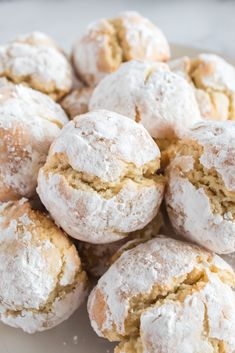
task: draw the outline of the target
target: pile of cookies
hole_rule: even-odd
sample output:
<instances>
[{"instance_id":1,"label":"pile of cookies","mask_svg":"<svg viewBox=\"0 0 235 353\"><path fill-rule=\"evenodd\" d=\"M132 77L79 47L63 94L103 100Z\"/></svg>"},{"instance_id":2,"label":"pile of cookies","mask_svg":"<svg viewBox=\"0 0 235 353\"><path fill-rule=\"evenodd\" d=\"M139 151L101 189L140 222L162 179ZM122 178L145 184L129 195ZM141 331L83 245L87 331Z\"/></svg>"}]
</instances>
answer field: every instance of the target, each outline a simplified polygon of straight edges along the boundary
<instances>
[{"instance_id":1,"label":"pile of cookies","mask_svg":"<svg viewBox=\"0 0 235 353\"><path fill-rule=\"evenodd\" d=\"M187 57L171 60L169 45L162 31L147 19L134 12L127 12L110 19L102 19L89 25L73 47L71 58L47 35L37 32L20 36L0 48L0 321L29 333L50 329L65 320L76 310L91 291L88 300L88 312L92 327L99 336L118 343L114 353L235 353L235 98L235 68L215 54L202 54L195 58Z\"/></svg>"}]
</instances>

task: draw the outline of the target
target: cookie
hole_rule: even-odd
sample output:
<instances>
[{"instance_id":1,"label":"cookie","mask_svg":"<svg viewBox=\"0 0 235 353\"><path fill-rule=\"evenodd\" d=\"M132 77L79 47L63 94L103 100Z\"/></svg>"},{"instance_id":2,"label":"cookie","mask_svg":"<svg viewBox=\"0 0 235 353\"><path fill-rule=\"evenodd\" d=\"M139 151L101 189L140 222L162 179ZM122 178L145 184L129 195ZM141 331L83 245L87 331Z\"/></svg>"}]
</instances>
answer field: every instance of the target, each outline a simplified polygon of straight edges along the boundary
<instances>
[{"instance_id":1,"label":"cookie","mask_svg":"<svg viewBox=\"0 0 235 353\"><path fill-rule=\"evenodd\" d=\"M104 77L108 74L118 69L122 62L129 61L133 59L143 59L153 61L167 61L170 56L170 51L169 46L165 37L161 30L154 25L147 19L135 12L125 12L112 19L102 19L90 24L74 46L72 56L75 69L79 77L89 86L94 86Z\"/></svg>"},{"instance_id":2,"label":"cookie","mask_svg":"<svg viewBox=\"0 0 235 353\"><path fill-rule=\"evenodd\" d=\"M88 311L93 329L100 337L104 337L112 341L121 341L114 353L130 353L143 352L154 353L158 352L167 353L174 353L190 352L194 353L201 352L210 353L221 347L228 353L232 353L235 348L235 339L233 333L235 329L235 300L233 288L235 284L235 275L229 265L217 256L193 245L168 238L156 238L123 253L119 258L100 279L90 295L88 301Z\"/></svg>"},{"instance_id":3,"label":"cookie","mask_svg":"<svg viewBox=\"0 0 235 353\"><path fill-rule=\"evenodd\" d=\"M168 170L168 186L166 196L166 201L168 213L172 224L176 231L187 239L197 243L217 253L222 254L231 253L235 251L235 146L235 122L219 122L205 121L192 128L187 137L179 143L179 148L176 156L171 163Z\"/></svg>"},{"instance_id":4,"label":"cookie","mask_svg":"<svg viewBox=\"0 0 235 353\"><path fill-rule=\"evenodd\" d=\"M12 41L0 46L0 77L5 77L15 83L23 83L28 86L51 96L53 99L58 100L69 92L72 87L72 67L65 55L58 47L56 43L48 36L40 32L32 32L18 37Z\"/></svg>"},{"instance_id":5,"label":"cookie","mask_svg":"<svg viewBox=\"0 0 235 353\"><path fill-rule=\"evenodd\" d=\"M107 109L122 114L143 125L154 139L156 140L160 148L164 149L178 139L183 137L188 130L193 124L201 119L200 114L193 90L187 82L177 74L171 72L166 64L160 63L151 63L144 61L132 61L127 63L122 64L119 69L102 80L95 89L91 97L89 105L89 109Z\"/></svg>"},{"instance_id":6,"label":"cookie","mask_svg":"<svg viewBox=\"0 0 235 353\"><path fill-rule=\"evenodd\" d=\"M0 201L16 200L24 196L30 198L34 196L36 188L38 171L41 166L45 163L49 148L53 140L58 136L63 125L67 123L68 119L62 108L46 95L22 85L5 84L0 87Z\"/></svg>"},{"instance_id":7,"label":"cookie","mask_svg":"<svg viewBox=\"0 0 235 353\"><path fill-rule=\"evenodd\" d=\"M92 243L107 243L119 240L127 236L129 232L141 229L155 217L162 201L164 190L164 178L156 173L160 165L160 151L146 130L142 126L127 118L113 112L99 110L78 116L67 124L60 135L53 143L48 156L46 164L40 170L37 190L43 203L57 223L71 236L80 240Z\"/></svg>"},{"instance_id":8,"label":"cookie","mask_svg":"<svg viewBox=\"0 0 235 353\"><path fill-rule=\"evenodd\" d=\"M235 120L235 68L218 55L212 54L200 54L197 58L191 59L188 57L184 57L174 60L169 63L171 69L185 78L190 82L195 91L195 95L200 109L201 114L205 119L225 121L226 120Z\"/></svg>"},{"instance_id":9,"label":"cookie","mask_svg":"<svg viewBox=\"0 0 235 353\"><path fill-rule=\"evenodd\" d=\"M1 264L0 283L0 321L10 326L20 328L29 333L50 329L68 318L79 306L87 294L87 277L82 268L80 259L75 247L65 234L60 230L48 216L41 212L33 210L26 198L19 201L0 203L0 260Z\"/></svg>"}]
</instances>

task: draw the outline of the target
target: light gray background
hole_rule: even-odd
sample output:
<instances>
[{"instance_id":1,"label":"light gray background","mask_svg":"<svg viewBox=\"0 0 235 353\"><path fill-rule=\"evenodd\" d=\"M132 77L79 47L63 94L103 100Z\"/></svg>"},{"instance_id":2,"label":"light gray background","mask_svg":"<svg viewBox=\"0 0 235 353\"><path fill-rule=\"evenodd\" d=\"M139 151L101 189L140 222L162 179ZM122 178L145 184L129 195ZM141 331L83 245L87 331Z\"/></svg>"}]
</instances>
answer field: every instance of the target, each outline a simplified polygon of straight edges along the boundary
<instances>
[{"instance_id":1,"label":"light gray background","mask_svg":"<svg viewBox=\"0 0 235 353\"><path fill-rule=\"evenodd\" d=\"M235 57L235 0L229 0L138 0L65 0L11 1L4 1L0 0L0 44L20 33L31 31L35 29L45 31L54 37L68 50L85 25L94 19L106 16L112 16L121 11L128 9L134 9L139 11L148 17L162 28L170 41L175 43L188 45L223 53L228 56Z\"/></svg>"}]
</instances>

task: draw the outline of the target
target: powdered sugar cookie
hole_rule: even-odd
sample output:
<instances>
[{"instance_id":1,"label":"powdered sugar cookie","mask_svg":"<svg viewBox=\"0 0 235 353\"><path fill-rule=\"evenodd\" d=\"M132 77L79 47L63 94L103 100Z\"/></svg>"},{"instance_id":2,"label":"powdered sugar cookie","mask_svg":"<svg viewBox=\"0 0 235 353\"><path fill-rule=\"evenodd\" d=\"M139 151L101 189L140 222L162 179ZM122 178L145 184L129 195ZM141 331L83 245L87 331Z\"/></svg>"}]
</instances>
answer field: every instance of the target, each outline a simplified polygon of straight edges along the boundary
<instances>
[{"instance_id":1,"label":"powdered sugar cookie","mask_svg":"<svg viewBox=\"0 0 235 353\"><path fill-rule=\"evenodd\" d=\"M157 140L159 146L165 148L165 146L184 135L193 124L201 119L196 100L192 89L188 83L177 74L170 72L167 64L157 63L152 63L141 61L132 61L122 65L117 71L104 78L95 89L91 97L89 105L90 110L95 109L106 109L120 113L142 124L148 131L153 138Z\"/></svg>"},{"instance_id":2,"label":"powdered sugar cookie","mask_svg":"<svg viewBox=\"0 0 235 353\"><path fill-rule=\"evenodd\" d=\"M0 204L0 260L1 264L0 283L0 320L7 325L20 328L29 333L47 330L57 325L69 317L78 307L86 296L87 288L87 278L85 273L82 269L80 259L74 246L62 231L55 225L51 219L42 212L32 210L26 199L21 199L20 201L3 203Z\"/></svg>"},{"instance_id":3,"label":"powdered sugar cookie","mask_svg":"<svg viewBox=\"0 0 235 353\"><path fill-rule=\"evenodd\" d=\"M200 110L203 117L207 119L218 120L235 120L235 68L224 60L224 59L214 54L200 54L197 58L192 59L185 57L170 62L170 66L173 71L181 75L189 81L193 85Z\"/></svg>"},{"instance_id":4,"label":"powdered sugar cookie","mask_svg":"<svg viewBox=\"0 0 235 353\"><path fill-rule=\"evenodd\" d=\"M75 68L80 78L87 84L91 86L95 85L106 75L118 69L122 62L128 61L134 59L142 59L154 61L167 61L170 56L169 46L166 39L161 30L154 25L147 19L135 12L125 12L112 19L102 19L89 25L74 47L73 52L73 60Z\"/></svg>"},{"instance_id":5,"label":"powdered sugar cookie","mask_svg":"<svg viewBox=\"0 0 235 353\"><path fill-rule=\"evenodd\" d=\"M111 341L121 341L115 352L135 353L140 352L156 353L189 352L188 347L192 353L202 352L209 353L214 352L216 347L223 347L225 353L232 353L235 348L235 339L233 333L235 329L235 294L232 289L235 284L235 275L230 266L217 256L203 250L196 246L171 239L160 238L151 240L123 253L120 257L101 278L91 293L88 302L88 310L92 326L99 336L107 338Z\"/></svg>"},{"instance_id":6,"label":"powdered sugar cookie","mask_svg":"<svg viewBox=\"0 0 235 353\"><path fill-rule=\"evenodd\" d=\"M23 196L32 197L35 193L38 170L45 162L50 145L58 135L62 126L68 122L68 118L60 106L54 102L51 98L41 93L24 86L20 85L7 84L0 87L0 201L5 201L17 199Z\"/></svg>"},{"instance_id":7,"label":"powdered sugar cookie","mask_svg":"<svg viewBox=\"0 0 235 353\"><path fill-rule=\"evenodd\" d=\"M169 167L169 173L168 188L166 199L168 213L172 223L177 232L189 240L196 242L209 249L221 254L230 253L235 251L235 175L235 123L231 122L219 122L205 121L195 126L189 133L187 138L180 143L177 155Z\"/></svg>"},{"instance_id":8,"label":"powdered sugar cookie","mask_svg":"<svg viewBox=\"0 0 235 353\"><path fill-rule=\"evenodd\" d=\"M163 177L155 174L160 164L160 151L145 129L129 119L113 112L100 110L87 113L72 120L62 131L51 147L45 166L40 170L37 190L44 205L59 225L70 235L75 238L92 243L106 243L115 241L127 236L129 232L142 228L156 216L163 197L164 185Z\"/></svg>"},{"instance_id":9,"label":"powdered sugar cookie","mask_svg":"<svg viewBox=\"0 0 235 353\"><path fill-rule=\"evenodd\" d=\"M0 46L0 76L4 76L14 83L23 83L33 88L49 95L55 100L59 99L69 92L72 87L72 68L67 58L52 39L46 35L40 32L35 32L20 36L14 40L4 45Z\"/></svg>"},{"instance_id":10,"label":"powdered sugar cookie","mask_svg":"<svg viewBox=\"0 0 235 353\"><path fill-rule=\"evenodd\" d=\"M75 89L62 100L61 104L63 108L72 120L75 116L83 114L88 112L89 108L88 107L90 98L93 91L93 87L80 87L82 88Z\"/></svg>"}]
</instances>

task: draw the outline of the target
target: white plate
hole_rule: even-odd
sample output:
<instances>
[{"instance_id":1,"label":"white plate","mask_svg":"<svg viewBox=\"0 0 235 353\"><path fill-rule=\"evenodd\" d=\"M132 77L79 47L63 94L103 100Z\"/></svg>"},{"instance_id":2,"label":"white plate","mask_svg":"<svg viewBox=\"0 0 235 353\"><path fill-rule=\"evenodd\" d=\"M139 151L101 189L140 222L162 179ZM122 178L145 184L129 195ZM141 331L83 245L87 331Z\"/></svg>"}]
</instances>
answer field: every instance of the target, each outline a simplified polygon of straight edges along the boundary
<instances>
[{"instance_id":1,"label":"white plate","mask_svg":"<svg viewBox=\"0 0 235 353\"><path fill-rule=\"evenodd\" d=\"M115 344L109 344L106 340L98 338L91 328L89 322L86 310L86 305L84 304L71 318L57 327L48 331L32 335L24 334L21 330L8 327L0 324L0 353L112 353L115 346ZM201 52L200 50L192 48L175 45L172 45L172 56L176 58L185 55L194 56Z\"/></svg>"}]
</instances>

